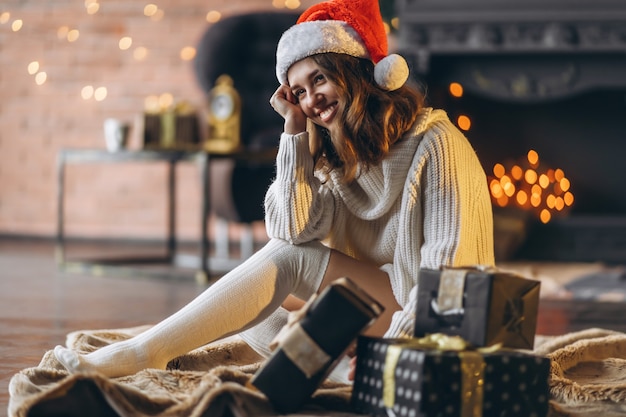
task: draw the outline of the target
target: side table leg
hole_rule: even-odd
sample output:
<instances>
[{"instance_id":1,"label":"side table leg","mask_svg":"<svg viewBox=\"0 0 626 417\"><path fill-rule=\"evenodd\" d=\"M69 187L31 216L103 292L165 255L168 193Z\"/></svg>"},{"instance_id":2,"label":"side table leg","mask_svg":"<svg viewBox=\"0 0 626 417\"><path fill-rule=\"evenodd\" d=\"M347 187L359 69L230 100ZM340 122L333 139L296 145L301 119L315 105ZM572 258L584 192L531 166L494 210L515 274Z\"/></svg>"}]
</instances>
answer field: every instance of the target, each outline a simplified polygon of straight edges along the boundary
<instances>
[{"instance_id":1,"label":"side table leg","mask_svg":"<svg viewBox=\"0 0 626 417\"><path fill-rule=\"evenodd\" d=\"M57 234L55 256L56 262L59 267L63 266L65 262L64 219L64 197L65 175L65 156L62 149L57 156Z\"/></svg>"},{"instance_id":2,"label":"side table leg","mask_svg":"<svg viewBox=\"0 0 626 417\"><path fill-rule=\"evenodd\" d=\"M203 153L201 160L200 172L201 194L202 197L200 214L201 216L201 220L200 255L200 269L196 275L196 281L201 284L206 284L209 280L209 250L208 227L208 220L210 208L210 192L209 169L210 157L208 153Z\"/></svg>"},{"instance_id":3,"label":"side table leg","mask_svg":"<svg viewBox=\"0 0 626 417\"><path fill-rule=\"evenodd\" d=\"M168 164L168 212L168 225L167 248L167 254L168 262L173 262L177 250L176 245L176 177L175 166L176 162L174 160L170 160Z\"/></svg>"}]
</instances>

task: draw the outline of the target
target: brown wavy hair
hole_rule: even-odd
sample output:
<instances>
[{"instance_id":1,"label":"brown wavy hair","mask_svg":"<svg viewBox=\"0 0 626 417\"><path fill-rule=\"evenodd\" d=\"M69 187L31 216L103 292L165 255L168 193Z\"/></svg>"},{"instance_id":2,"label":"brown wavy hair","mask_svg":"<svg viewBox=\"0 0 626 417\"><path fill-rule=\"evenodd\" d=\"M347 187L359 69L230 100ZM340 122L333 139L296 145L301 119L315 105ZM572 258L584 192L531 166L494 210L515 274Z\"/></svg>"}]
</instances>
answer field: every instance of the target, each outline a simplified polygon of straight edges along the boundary
<instances>
[{"instance_id":1,"label":"brown wavy hair","mask_svg":"<svg viewBox=\"0 0 626 417\"><path fill-rule=\"evenodd\" d=\"M392 91L384 90L377 85L374 79L374 65L370 60L353 57L345 54L326 53L312 56L313 60L319 65L327 78L337 86L339 94L345 97L344 108L339 112L340 131L334 132L310 123L309 128L311 143L310 147L318 169L323 169L327 174L334 170L341 170L343 181L350 183L355 179L358 166L365 170L384 159L393 145L412 127L424 105L424 95L418 87L407 82L402 88Z\"/></svg>"}]
</instances>

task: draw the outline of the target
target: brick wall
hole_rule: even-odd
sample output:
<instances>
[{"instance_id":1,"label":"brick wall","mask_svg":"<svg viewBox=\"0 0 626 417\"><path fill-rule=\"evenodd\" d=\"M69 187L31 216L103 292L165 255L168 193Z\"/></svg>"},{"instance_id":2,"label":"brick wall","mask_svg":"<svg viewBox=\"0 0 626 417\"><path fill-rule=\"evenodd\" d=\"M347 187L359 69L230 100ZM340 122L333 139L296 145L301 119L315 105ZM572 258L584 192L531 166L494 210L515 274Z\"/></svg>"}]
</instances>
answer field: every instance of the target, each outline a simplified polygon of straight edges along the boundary
<instances>
[{"instance_id":1,"label":"brick wall","mask_svg":"<svg viewBox=\"0 0 626 417\"><path fill-rule=\"evenodd\" d=\"M181 59L180 52L186 46L194 47L210 23L206 19L208 11L219 11L223 17L242 12L285 7L284 1L273 0L154 0L162 19L149 18L143 13L148 1L122 0L91 1L100 8L93 14L88 13L87 2L75 0L26 1L20 0L4 0L0 6L0 234L50 236L56 233L56 156L60 148L104 148L102 124L105 118L112 117L132 122L141 114L146 96L170 93L175 101L186 100L203 112L205 98L195 79L191 61ZM166 231L167 206L165 198L166 166L158 164L69 165L66 172L66 234L73 237L140 238L162 238ZM178 170L178 232L183 239L197 239L199 235L199 176L195 166L182 164ZM80 97L85 86L106 87L107 93L105 100ZM132 37L132 46L126 50L120 50L119 41L124 36ZM130 148L140 147L139 131L131 131ZM63 33L78 29L79 37L71 43ZM147 54L141 61L133 57L138 48L146 48ZM45 71L47 78L43 84L37 85L37 74ZM32 76L27 69L34 60L40 64ZM23 22L21 28L15 32L18 19ZM310 1L300 5L306 7L316 2Z\"/></svg>"}]
</instances>

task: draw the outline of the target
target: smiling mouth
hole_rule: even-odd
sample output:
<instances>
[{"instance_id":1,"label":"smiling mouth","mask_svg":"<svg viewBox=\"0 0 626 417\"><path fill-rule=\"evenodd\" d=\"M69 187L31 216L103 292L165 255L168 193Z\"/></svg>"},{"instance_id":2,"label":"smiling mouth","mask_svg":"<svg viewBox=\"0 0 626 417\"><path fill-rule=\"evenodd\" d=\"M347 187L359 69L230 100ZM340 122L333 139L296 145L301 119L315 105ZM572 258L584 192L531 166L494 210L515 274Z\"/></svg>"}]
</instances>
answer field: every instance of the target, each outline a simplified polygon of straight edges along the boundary
<instances>
[{"instance_id":1,"label":"smiling mouth","mask_svg":"<svg viewBox=\"0 0 626 417\"><path fill-rule=\"evenodd\" d=\"M333 114L335 113L337 106L335 103L324 110L320 112L318 116L321 120L321 121L325 122L329 121Z\"/></svg>"}]
</instances>

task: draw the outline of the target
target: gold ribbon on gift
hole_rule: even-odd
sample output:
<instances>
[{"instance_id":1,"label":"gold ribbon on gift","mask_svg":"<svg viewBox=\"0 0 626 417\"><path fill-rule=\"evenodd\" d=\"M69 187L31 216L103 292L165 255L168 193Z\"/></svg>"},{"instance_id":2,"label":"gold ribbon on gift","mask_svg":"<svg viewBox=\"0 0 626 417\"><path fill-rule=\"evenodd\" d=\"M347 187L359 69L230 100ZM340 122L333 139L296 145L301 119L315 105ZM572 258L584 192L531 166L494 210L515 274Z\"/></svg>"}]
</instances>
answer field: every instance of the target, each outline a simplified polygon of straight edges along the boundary
<instances>
[{"instance_id":1,"label":"gold ribbon on gift","mask_svg":"<svg viewBox=\"0 0 626 417\"><path fill-rule=\"evenodd\" d=\"M305 374L307 378L310 378L325 367L332 359L309 335L301 326L300 322L306 315L310 307L317 296L315 293L300 309L289 314L287 323L270 343L270 349L274 349L279 346L285 355Z\"/></svg>"},{"instance_id":2,"label":"gold ribbon on gift","mask_svg":"<svg viewBox=\"0 0 626 417\"><path fill-rule=\"evenodd\" d=\"M499 350L499 345L478 349L472 349L464 339L458 336L451 336L438 333L419 338L415 338L403 340L397 340L396 344L390 345L387 349L383 374L383 402L386 408L392 408L395 404L395 373L402 351L407 348L412 349L431 350L439 353L446 351L458 351L461 364L461 384L462 408L461 417L481 417L484 394L484 372L485 366L483 354Z\"/></svg>"}]
</instances>

